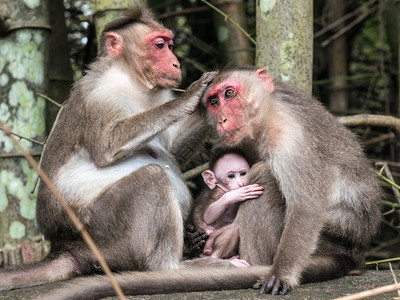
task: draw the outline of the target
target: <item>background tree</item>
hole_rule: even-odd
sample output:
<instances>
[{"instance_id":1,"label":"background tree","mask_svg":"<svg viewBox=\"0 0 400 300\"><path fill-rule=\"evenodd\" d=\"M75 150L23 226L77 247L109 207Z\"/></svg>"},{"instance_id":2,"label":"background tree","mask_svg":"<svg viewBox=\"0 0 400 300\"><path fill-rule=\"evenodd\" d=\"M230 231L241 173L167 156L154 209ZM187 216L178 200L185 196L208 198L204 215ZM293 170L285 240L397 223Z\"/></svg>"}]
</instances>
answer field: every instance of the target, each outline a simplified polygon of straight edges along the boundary
<instances>
[{"instance_id":1,"label":"background tree","mask_svg":"<svg viewBox=\"0 0 400 300\"><path fill-rule=\"evenodd\" d=\"M1 18L3 22L3 36L0 40L0 100L0 119L14 131L25 138L43 141L46 134L44 117L45 109L45 101L42 97L38 96L38 92L47 93L48 83L48 35L50 31L47 1L7 1L0 3ZM35 214L35 204L36 194L31 193L35 182L36 174L28 165L25 159L21 158L16 150L4 133L0 132L1 159L0 186L0 212L1 216L0 237L0 248L14 246L40 233L34 222ZM40 143L22 138L21 142L32 155L38 158L41 150ZM18 256L13 256L9 259L18 259Z\"/></svg>"},{"instance_id":2,"label":"background tree","mask_svg":"<svg viewBox=\"0 0 400 300\"><path fill-rule=\"evenodd\" d=\"M313 39L312 35L313 9L312 11L313 3L311 0L287 0L283 1L257 1L256 10L257 45L256 50L256 65L266 67L268 72L274 77L280 78L284 81L288 81L302 89L311 93L312 85L312 51Z\"/></svg>"}]
</instances>

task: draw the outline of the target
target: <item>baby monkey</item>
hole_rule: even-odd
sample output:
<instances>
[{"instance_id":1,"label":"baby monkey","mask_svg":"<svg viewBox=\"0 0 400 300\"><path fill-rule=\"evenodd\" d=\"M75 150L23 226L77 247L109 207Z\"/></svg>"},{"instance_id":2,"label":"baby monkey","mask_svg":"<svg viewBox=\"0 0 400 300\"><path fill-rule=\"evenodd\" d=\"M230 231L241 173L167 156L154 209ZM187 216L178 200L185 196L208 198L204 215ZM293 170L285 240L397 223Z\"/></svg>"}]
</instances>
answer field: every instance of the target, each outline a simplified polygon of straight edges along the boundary
<instances>
[{"instance_id":1,"label":"baby monkey","mask_svg":"<svg viewBox=\"0 0 400 300\"><path fill-rule=\"evenodd\" d=\"M250 167L243 153L239 150L235 148L230 148L220 147L215 150L210 157L209 168L202 173L203 178L208 187L201 194L198 198L197 202L193 215L193 219L196 231L204 231L208 236L203 252L200 256L210 256L216 258L231 258L233 264L238 266L249 265L245 261L238 259L239 231L236 224L232 224L236 216L240 203L247 200L258 198L263 192L263 188L257 184L247 185L249 176Z\"/></svg>"}]
</instances>

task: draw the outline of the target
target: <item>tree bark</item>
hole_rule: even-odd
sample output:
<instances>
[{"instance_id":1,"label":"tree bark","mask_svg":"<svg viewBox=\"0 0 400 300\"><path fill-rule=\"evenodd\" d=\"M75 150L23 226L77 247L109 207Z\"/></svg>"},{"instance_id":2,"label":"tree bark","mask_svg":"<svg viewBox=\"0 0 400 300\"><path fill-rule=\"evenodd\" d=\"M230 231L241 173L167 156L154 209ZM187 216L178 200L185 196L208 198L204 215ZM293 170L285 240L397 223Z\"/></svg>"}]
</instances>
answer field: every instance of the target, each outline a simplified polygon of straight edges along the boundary
<instances>
[{"instance_id":1,"label":"tree bark","mask_svg":"<svg viewBox=\"0 0 400 300\"><path fill-rule=\"evenodd\" d=\"M218 12L213 11L214 24L217 31L217 36L220 47L220 49L224 54L222 63L226 65L229 63L236 66L246 65L250 65L254 64L253 51L249 39L238 29ZM243 0L214 0L212 3L231 18L246 31L247 31L245 8L244 5Z\"/></svg>"},{"instance_id":2,"label":"tree bark","mask_svg":"<svg viewBox=\"0 0 400 300\"><path fill-rule=\"evenodd\" d=\"M41 141L45 136L45 100L37 95L37 91L46 94L48 85L47 63L49 26L47 1L29 1L3 0L0 10L7 19L7 25L0 40L0 119L13 131L25 137ZM17 157L0 158L0 248L12 247L39 234L34 220L35 214L36 194L30 194L36 178L36 172L31 169L25 159ZM16 149L3 132L0 131L0 154L7 154L17 153ZM30 152L41 152L41 146L26 140L21 140L21 144Z\"/></svg>"},{"instance_id":3,"label":"tree bark","mask_svg":"<svg viewBox=\"0 0 400 300\"><path fill-rule=\"evenodd\" d=\"M48 96L52 99L61 104L67 99L73 80L73 74L70 59L70 49L68 44L67 33L64 14L65 10L63 0L53 0L49 2L50 16L50 23L52 29L49 38L49 85L51 88L48 93ZM60 108L56 105L47 102L46 109L46 117L47 133L51 129L59 109Z\"/></svg>"},{"instance_id":4,"label":"tree bark","mask_svg":"<svg viewBox=\"0 0 400 300\"><path fill-rule=\"evenodd\" d=\"M329 76L333 82L330 85L329 107L332 112L343 113L347 111L348 107L348 97L346 77L347 73L347 58L346 35L343 35L331 42L328 46ZM328 14L328 19L329 23L334 22L345 14L346 0L336 0L334 1L330 0L328 4L329 5ZM336 27L336 32L343 28L344 24Z\"/></svg>"},{"instance_id":5,"label":"tree bark","mask_svg":"<svg viewBox=\"0 0 400 300\"><path fill-rule=\"evenodd\" d=\"M289 82L310 93L312 89L312 62L313 40L313 5L312 0L283 0L279 1L273 0L259 0L256 6L256 31L257 35L256 58L256 66L265 67L270 75L277 77Z\"/></svg>"}]
</instances>

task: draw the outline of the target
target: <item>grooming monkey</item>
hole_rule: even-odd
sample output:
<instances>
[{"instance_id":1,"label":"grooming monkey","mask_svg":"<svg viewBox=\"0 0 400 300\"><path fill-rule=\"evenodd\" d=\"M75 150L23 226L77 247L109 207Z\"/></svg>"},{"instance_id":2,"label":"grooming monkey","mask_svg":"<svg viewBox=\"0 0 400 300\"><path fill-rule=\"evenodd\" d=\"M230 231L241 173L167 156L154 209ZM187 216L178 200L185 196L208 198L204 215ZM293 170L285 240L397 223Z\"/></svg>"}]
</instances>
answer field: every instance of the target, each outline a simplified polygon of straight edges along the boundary
<instances>
[{"instance_id":1,"label":"grooming monkey","mask_svg":"<svg viewBox=\"0 0 400 300\"><path fill-rule=\"evenodd\" d=\"M196 201L196 206L193 213L193 221L197 232L204 231L208 236L207 241L204 247L203 255L219 258L230 258L238 255L239 232L237 227L232 223L236 216L240 203L247 200L256 198L263 193L263 188L256 184L247 186L250 167L242 152L238 149L222 147L218 147L213 152L210 158L209 165L209 169L203 172L202 176L208 188L203 191ZM238 260L238 266L245 263L244 261Z\"/></svg>"},{"instance_id":2,"label":"grooming monkey","mask_svg":"<svg viewBox=\"0 0 400 300\"><path fill-rule=\"evenodd\" d=\"M227 145L254 149L260 161L252 169L251 183L257 183L264 187L264 193L258 199L242 203L233 224L238 226L240 238L239 253L241 258L253 265L273 265L255 286L261 288L261 293L282 294L304 282L319 281L340 277L362 266L364 252L377 231L380 220L380 189L376 178L354 134L341 125L319 102L300 90L286 83L271 78L265 70L252 67L244 67L220 72L207 89L204 99L211 121L216 128L220 137Z\"/></svg>"},{"instance_id":3,"label":"grooming monkey","mask_svg":"<svg viewBox=\"0 0 400 300\"><path fill-rule=\"evenodd\" d=\"M181 177L177 163L174 157L182 146L191 141L181 138L194 136L206 123L205 110L197 109L203 91L214 75L210 72L190 86L185 93L174 99L169 90L181 80L180 65L172 51L173 45L173 34L155 20L149 12L138 5L120 18L107 24L102 34L98 58L90 66L86 75L75 84L43 153L42 167L88 231L112 271L150 271L171 270L161 284L163 289L178 291L186 287L182 283L172 280L177 268L212 265L223 266L230 263L223 260L203 259L181 264L183 244L183 223L190 211L191 196ZM50 253L43 261L34 264L0 269L0 290L5 290L48 283L100 271L99 263L46 185L40 183L37 204L37 220L40 230L51 243ZM259 269L252 268L237 274L236 270L214 270L212 276L223 273L228 278L235 276L230 284L245 287L262 274ZM192 280L185 282L190 288L213 289L206 276L199 279L199 270L186 270L184 274ZM135 293L150 293L153 288L146 289L147 276L139 272L128 275L133 282L129 287L131 292L137 286ZM90 297L103 297L103 290L99 289L99 294L90 290ZM79 299L90 299L74 289ZM52 291L50 299L60 299L65 296L56 296ZM85 289L84 281L79 281L79 286ZM223 288L226 284L217 285L213 288ZM109 295L115 294L110 287Z\"/></svg>"}]
</instances>

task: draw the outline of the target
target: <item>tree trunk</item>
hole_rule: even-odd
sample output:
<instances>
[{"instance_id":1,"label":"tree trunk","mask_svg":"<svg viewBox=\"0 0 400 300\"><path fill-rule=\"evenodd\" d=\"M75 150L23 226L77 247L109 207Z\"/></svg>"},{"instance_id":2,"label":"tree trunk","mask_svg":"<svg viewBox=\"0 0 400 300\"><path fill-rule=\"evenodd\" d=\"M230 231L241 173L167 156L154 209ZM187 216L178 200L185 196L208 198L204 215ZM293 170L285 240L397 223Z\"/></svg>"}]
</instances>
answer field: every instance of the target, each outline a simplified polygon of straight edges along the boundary
<instances>
[{"instance_id":1,"label":"tree trunk","mask_svg":"<svg viewBox=\"0 0 400 300\"><path fill-rule=\"evenodd\" d=\"M12 131L25 137L42 141L45 136L45 121L44 117L45 105L45 100L37 95L37 92L46 93L48 84L47 68L49 23L47 1L29 1L3 0L0 9L2 14L9 17L0 41L0 118ZM9 139L0 130L0 163L1 167L0 176L0 248L11 247L39 234L34 221L36 194L31 194L36 177L35 171L29 167L26 160L18 156L18 152ZM31 153L40 153L42 146L26 140L21 140L21 144Z\"/></svg>"},{"instance_id":2,"label":"tree trunk","mask_svg":"<svg viewBox=\"0 0 400 300\"><path fill-rule=\"evenodd\" d=\"M96 29L97 43L99 46L101 32L106 24L111 21L117 18L123 9L130 8L128 7L132 4L131 0L95 0L96 5L95 24ZM142 0L141 2L143 3L147 2Z\"/></svg>"},{"instance_id":3,"label":"tree trunk","mask_svg":"<svg viewBox=\"0 0 400 300\"><path fill-rule=\"evenodd\" d=\"M65 12L63 0L52 0L50 3L50 15L51 33L49 37L49 58L50 56L48 72L49 70L49 86L51 87L47 95L52 99L61 104L65 101L68 96L73 80L73 74L70 59L70 51L68 43L64 12ZM47 133L51 129L60 107L49 102L46 106L46 115Z\"/></svg>"},{"instance_id":4,"label":"tree trunk","mask_svg":"<svg viewBox=\"0 0 400 300\"><path fill-rule=\"evenodd\" d=\"M346 79L347 71L347 58L346 35L343 35L331 42L328 46L329 76L333 82L330 85L329 107L332 112L343 113L347 111L348 107L348 96ZM338 0L332 1L332 0L327 4L329 5L328 14L328 21L331 23L337 20L345 14L346 0ZM336 27L336 32L343 28L344 24Z\"/></svg>"},{"instance_id":5,"label":"tree trunk","mask_svg":"<svg viewBox=\"0 0 400 300\"><path fill-rule=\"evenodd\" d=\"M256 6L256 30L257 34L256 59L256 66L265 67L270 75L280 78L285 81L288 81L302 89L311 93L312 87L312 61L313 39L313 5L312 0L259 0Z\"/></svg>"},{"instance_id":6,"label":"tree trunk","mask_svg":"<svg viewBox=\"0 0 400 300\"><path fill-rule=\"evenodd\" d=\"M221 56L225 59L222 63L226 65L229 63L236 66L246 65L250 65L254 64L253 51L249 39L245 35L223 16L219 12L213 11L214 22L217 33L218 41L220 45L220 49L225 55ZM245 30L247 31L245 8L243 0L214 0L212 3L237 23Z\"/></svg>"}]
</instances>

